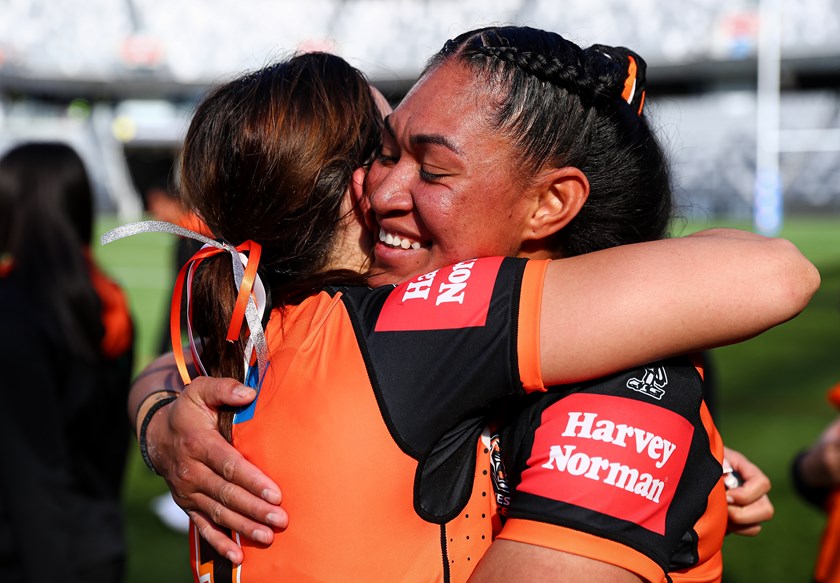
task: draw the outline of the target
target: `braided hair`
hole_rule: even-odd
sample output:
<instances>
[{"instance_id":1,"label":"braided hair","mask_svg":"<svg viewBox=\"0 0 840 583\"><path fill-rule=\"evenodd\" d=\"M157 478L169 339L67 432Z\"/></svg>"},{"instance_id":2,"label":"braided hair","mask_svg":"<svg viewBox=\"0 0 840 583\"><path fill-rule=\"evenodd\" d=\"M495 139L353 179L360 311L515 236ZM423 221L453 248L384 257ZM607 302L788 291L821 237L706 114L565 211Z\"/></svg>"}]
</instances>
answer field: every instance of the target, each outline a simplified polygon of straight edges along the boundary
<instances>
[{"instance_id":1,"label":"braided hair","mask_svg":"<svg viewBox=\"0 0 840 583\"><path fill-rule=\"evenodd\" d=\"M453 61L467 67L484 82L490 97L490 122L493 129L510 139L519 158L523 179L545 168L573 166L585 173L590 184L589 198L579 214L550 241L553 250L566 257L623 244L659 239L665 236L672 212L671 190L667 161L644 115L646 61L627 48L596 45L584 49L557 34L527 27L484 27L467 32L449 41L427 64L424 75L445 64Z\"/></svg>"}]
</instances>

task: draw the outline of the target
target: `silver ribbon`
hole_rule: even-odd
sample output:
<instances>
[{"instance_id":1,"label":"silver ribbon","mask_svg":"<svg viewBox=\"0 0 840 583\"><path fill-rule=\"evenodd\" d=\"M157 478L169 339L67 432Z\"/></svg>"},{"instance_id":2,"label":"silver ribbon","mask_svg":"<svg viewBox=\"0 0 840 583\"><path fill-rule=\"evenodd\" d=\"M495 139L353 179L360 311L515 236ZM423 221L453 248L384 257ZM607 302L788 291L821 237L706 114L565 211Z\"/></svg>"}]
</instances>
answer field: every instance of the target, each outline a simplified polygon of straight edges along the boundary
<instances>
[{"instance_id":1,"label":"silver ribbon","mask_svg":"<svg viewBox=\"0 0 840 583\"><path fill-rule=\"evenodd\" d=\"M231 257L235 285L237 290L240 289L248 259L245 255L237 251L232 245L214 240L193 231L165 221L140 221L123 225L108 231L101 236L101 244L105 245L117 240L142 233L157 232L170 233L202 242L205 246L211 246L228 252ZM268 349L266 337L261 323L266 304L266 290L258 274L254 282L253 295L249 296L245 311L245 318L250 332L245 349L245 379L248 378L249 361L252 351L256 351L258 376L257 387L261 385L268 363ZM187 323L188 327L190 347L198 369L206 376L206 371L198 355L194 342L189 321L190 285L185 283L188 307Z\"/></svg>"}]
</instances>

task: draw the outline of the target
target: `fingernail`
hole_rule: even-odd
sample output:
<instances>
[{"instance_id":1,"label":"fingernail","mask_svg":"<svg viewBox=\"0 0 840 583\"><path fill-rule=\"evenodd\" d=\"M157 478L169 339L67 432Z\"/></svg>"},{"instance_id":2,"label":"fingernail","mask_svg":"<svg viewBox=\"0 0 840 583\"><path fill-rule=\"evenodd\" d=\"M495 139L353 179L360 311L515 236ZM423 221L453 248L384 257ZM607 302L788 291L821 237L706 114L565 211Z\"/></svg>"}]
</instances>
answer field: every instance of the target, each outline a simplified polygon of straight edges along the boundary
<instances>
[{"instance_id":1,"label":"fingernail","mask_svg":"<svg viewBox=\"0 0 840 583\"><path fill-rule=\"evenodd\" d=\"M278 513L273 512L266 515L266 521L270 524L277 527L284 527L284 516Z\"/></svg>"},{"instance_id":2,"label":"fingernail","mask_svg":"<svg viewBox=\"0 0 840 583\"><path fill-rule=\"evenodd\" d=\"M251 388L243 385L240 385L233 390L233 394L238 397L245 398L249 398L253 399L255 395L255 391Z\"/></svg>"},{"instance_id":3,"label":"fingernail","mask_svg":"<svg viewBox=\"0 0 840 583\"><path fill-rule=\"evenodd\" d=\"M280 493L272 489L267 489L263 490L261 495L264 500L272 504L279 504L281 499L280 498Z\"/></svg>"},{"instance_id":4,"label":"fingernail","mask_svg":"<svg viewBox=\"0 0 840 583\"><path fill-rule=\"evenodd\" d=\"M264 531L256 528L253 532L253 539L260 543L267 544L270 542L270 535Z\"/></svg>"},{"instance_id":5,"label":"fingernail","mask_svg":"<svg viewBox=\"0 0 840 583\"><path fill-rule=\"evenodd\" d=\"M734 504L734 498L729 495L727 495L726 498L727 504Z\"/></svg>"},{"instance_id":6,"label":"fingernail","mask_svg":"<svg viewBox=\"0 0 840 583\"><path fill-rule=\"evenodd\" d=\"M237 556L235 552L231 551L226 552L226 557L231 563L235 564L239 564L239 561Z\"/></svg>"}]
</instances>

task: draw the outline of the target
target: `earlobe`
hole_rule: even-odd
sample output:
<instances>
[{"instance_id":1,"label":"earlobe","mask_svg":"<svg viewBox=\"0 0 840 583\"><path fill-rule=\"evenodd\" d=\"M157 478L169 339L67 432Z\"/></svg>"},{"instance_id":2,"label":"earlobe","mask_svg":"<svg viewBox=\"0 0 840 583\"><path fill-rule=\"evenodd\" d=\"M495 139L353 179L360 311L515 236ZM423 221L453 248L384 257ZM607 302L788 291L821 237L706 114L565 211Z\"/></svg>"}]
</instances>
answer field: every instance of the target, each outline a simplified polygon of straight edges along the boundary
<instances>
[{"instance_id":1,"label":"earlobe","mask_svg":"<svg viewBox=\"0 0 840 583\"><path fill-rule=\"evenodd\" d=\"M367 213L369 209L367 198L364 194L364 185L367 172L364 167L359 167L353 172L350 187L351 195L354 205L359 205L363 212Z\"/></svg>"},{"instance_id":2,"label":"earlobe","mask_svg":"<svg viewBox=\"0 0 840 583\"><path fill-rule=\"evenodd\" d=\"M569 222L575 218L588 198L589 190L589 183L585 174L575 166L551 169L538 183L539 194L536 207L530 218L528 231L525 235L525 239L536 241L546 239L563 229Z\"/></svg>"},{"instance_id":3,"label":"earlobe","mask_svg":"<svg viewBox=\"0 0 840 583\"><path fill-rule=\"evenodd\" d=\"M373 228L372 214L369 199L365 192L365 186L367 171L364 167L359 167L354 171L349 188L351 200L353 204L353 208L357 210L359 219L369 230Z\"/></svg>"}]
</instances>

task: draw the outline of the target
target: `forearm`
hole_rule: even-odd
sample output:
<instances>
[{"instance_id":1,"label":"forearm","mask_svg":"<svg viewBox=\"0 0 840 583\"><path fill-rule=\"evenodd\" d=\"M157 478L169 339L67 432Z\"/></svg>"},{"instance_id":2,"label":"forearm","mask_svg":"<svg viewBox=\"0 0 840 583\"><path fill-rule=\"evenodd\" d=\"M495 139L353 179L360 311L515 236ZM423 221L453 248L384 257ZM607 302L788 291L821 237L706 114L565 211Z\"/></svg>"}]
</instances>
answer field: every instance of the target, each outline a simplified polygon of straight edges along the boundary
<instances>
[{"instance_id":1,"label":"forearm","mask_svg":"<svg viewBox=\"0 0 840 583\"><path fill-rule=\"evenodd\" d=\"M742 341L796 316L806 305L819 286L819 273L791 242L727 229L715 229L685 237L618 247L550 263L543 288L540 337L544 381L552 384L597 377L661 358Z\"/></svg>"},{"instance_id":2,"label":"forearm","mask_svg":"<svg viewBox=\"0 0 840 583\"><path fill-rule=\"evenodd\" d=\"M170 352L159 357L151 363L135 378L130 390L128 400L128 411L129 419L137 435L141 423L149 409L158 401L183 391L184 385L178 373L173 354Z\"/></svg>"}]
</instances>

